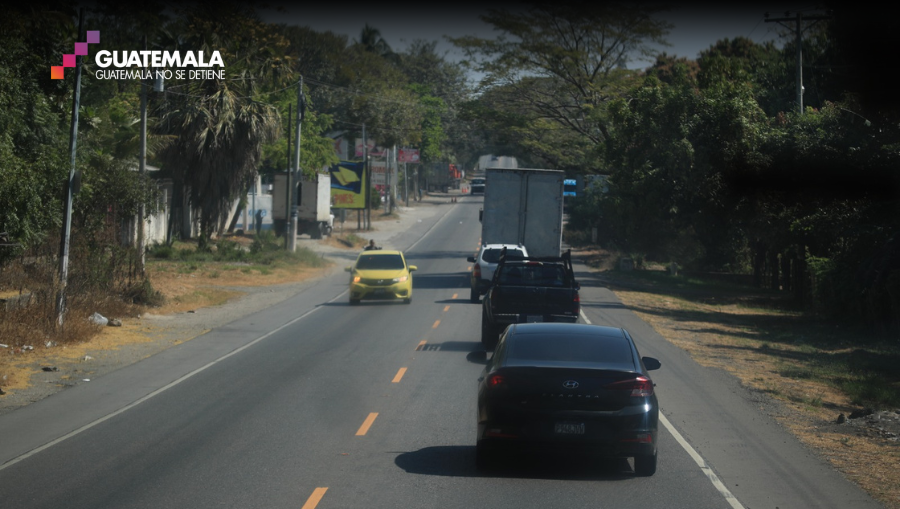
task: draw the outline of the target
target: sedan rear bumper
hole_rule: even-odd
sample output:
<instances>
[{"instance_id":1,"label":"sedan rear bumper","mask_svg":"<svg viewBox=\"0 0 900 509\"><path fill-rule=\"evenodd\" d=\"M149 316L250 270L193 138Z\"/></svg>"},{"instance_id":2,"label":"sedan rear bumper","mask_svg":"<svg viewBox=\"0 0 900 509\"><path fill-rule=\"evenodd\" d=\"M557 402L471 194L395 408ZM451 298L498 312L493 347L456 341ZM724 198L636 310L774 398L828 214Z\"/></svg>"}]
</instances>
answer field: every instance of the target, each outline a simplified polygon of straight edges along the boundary
<instances>
[{"instance_id":1,"label":"sedan rear bumper","mask_svg":"<svg viewBox=\"0 0 900 509\"><path fill-rule=\"evenodd\" d=\"M617 412L548 411L528 412L512 411L508 408L499 411L483 409L483 414L486 418L478 423L477 439L483 445L536 452L584 453L592 455L615 457L630 457L656 454L658 434L658 411L652 403L646 411L638 410L638 407L629 407Z\"/></svg>"}]
</instances>

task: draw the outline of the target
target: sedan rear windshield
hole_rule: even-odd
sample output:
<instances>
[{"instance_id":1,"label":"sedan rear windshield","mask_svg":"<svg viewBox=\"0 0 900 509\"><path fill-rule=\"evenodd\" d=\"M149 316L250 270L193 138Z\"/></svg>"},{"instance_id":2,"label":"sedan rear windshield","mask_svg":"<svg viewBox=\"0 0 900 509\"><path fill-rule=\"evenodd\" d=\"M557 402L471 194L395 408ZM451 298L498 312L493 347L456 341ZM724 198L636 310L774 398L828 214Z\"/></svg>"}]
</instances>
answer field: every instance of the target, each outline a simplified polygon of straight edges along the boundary
<instances>
[{"instance_id":1,"label":"sedan rear windshield","mask_svg":"<svg viewBox=\"0 0 900 509\"><path fill-rule=\"evenodd\" d=\"M498 263L502 250L503 249L486 249L482 256L482 260L487 263ZM525 257L525 255L521 250L515 249L507 249L507 257L512 258L512 257L521 258Z\"/></svg>"},{"instance_id":2,"label":"sedan rear windshield","mask_svg":"<svg viewBox=\"0 0 900 509\"><path fill-rule=\"evenodd\" d=\"M557 336L538 334L520 334L515 336L513 341L508 346L507 363L520 364L524 361L529 362L559 362L583 364L601 364L607 366L620 366L624 369L634 369L632 353L628 340L624 337L618 337L584 334Z\"/></svg>"},{"instance_id":3,"label":"sedan rear windshield","mask_svg":"<svg viewBox=\"0 0 900 509\"><path fill-rule=\"evenodd\" d=\"M359 257L356 265L356 269L363 270L388 270L405 269L403 258L399 255L373 254L368 255L364 254Z\"/></svg>"}]
</instances>

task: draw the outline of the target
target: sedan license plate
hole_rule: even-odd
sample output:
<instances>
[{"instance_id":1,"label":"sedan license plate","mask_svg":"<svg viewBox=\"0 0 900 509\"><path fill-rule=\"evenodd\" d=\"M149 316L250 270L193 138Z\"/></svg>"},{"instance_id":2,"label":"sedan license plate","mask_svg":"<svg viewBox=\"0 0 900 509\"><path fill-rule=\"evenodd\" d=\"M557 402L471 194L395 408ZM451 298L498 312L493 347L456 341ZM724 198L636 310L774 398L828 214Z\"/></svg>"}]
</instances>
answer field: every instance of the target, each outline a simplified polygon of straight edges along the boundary
<instances>
[{"instance_id":1,"label":"sedan license plate","mask_svg":"<svg viewBox=\"0 0 900 509\"><path fill-rule=\"evenodd\" d=\"M375 288L373 292L374 295L382 295L386 293L386 290L383 288Z\"/></svg>"},{"instance_id":2,"label":"sedan license plate","mask_svg":"<svg viewBox=\"0 0 900 509\"><path fill-rule=\"evenodd\" d=\"M555 424L555 434L579 435L583 435L585 432L585 423L559 422Z\"/></svg>"},{"instance_id":3,"label":"sedan license plate","mask_svg":"<svg viewBox=\"0 0 900 509\"><path fill-rule=\"evenodd\" d=\"M538 323L543 322L543 316L541 315L526 315L526 323Z\"/></svg>"}]
</instances>

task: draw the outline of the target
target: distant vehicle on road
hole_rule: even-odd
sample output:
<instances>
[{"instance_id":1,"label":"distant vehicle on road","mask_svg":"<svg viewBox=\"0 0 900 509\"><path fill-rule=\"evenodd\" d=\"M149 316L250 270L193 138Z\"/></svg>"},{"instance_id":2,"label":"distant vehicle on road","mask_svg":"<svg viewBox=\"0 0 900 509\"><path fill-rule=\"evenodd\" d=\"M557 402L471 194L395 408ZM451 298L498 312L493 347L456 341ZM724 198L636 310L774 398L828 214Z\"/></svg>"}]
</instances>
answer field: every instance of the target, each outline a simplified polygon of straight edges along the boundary
<instances>
[{"instance_id":1,"label":"distant vehicle on road","mask_svg":"<svg viewBox=\"0 0 900 509\"><path fill-rule=\"evenodd\" d=\"M519 245L493 244L481 245L477 256L469 257L466 260L474 264L471 277L470 302L478 302L481 295L485 293L489 287L503 248L507 248L507 256L511 258L522 258L528 256L526 247Z\"/></svg>"},{"instance_id":2,"label":"distant vehicle on road","mask_svg":"<svg viewBox=\"0 0 900 509\"><path fill-rule=\"evenodd\" d=\"M469 183L470 194L474 195L477 194L485 194L485 178L473 178Z\"/></svg>"},{"instance_id":3,"label":"distant vehicle on road","mask_svg":"<svg viewBox=\"0 0 900 509\"><path fill-rule=\"evenodd\" d=\"M660 361L650 357L641 357L629 333L621 328L569 323L512 324L506 331L479 379L478 391L476 460L479 468L491 467L504 453L538 451L588 454L603 457L634 457L634 474L641 476L652 476L657 469L658 401L648 371L660 368Z\"/></svg>"},{"instance_id":4,"label":"distant vehicle on road","mask_svg":"<svg viewBox=\"0 0 900 509\"><path fill-rule=\"evenodd\" d=\"M400 251L378 250L369 250L361 252L354 265L345 268L351 275L349 300L351 304L357 304L363 299L402 299L407 305L411 302L413 286L411 273L417 270L416 266L407 264L404 254Z\"/></svg>"},{"instance_id":5,"label":"distant vehicle on road","mask_svg":"<svg viewBox=\"0 0 900 509\"><path fill-rule=\"evenodd\" d=\"M556 170L487 168L485 177L490 186L485 188L483 209L481 242L488 244L519 244L527 246L531 256L560 256L562 249L563 215L563 184L566 173Z\"/></svg>"}]
</instances>

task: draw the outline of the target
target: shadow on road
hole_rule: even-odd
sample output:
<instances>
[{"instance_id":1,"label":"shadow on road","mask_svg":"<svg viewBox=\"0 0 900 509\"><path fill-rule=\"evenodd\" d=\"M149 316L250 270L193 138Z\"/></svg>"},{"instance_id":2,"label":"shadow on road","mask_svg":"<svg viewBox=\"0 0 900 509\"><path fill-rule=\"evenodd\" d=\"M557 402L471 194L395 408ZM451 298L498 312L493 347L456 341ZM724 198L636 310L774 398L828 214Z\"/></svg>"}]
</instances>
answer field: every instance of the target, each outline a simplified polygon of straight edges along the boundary
<instances>
[{"instance_id":1,"label":"shadow on road","mask_svg":"<svg viewBox=\"0 0 900 509\"><path fill-rule=\"evenodd\" d=\"M458 273L428 274L414 273L413 280L413 285L414 289L433 289L456 288L469 288L469 282L467 273L463 272Z\"/></svg>"},{"instance_id":2,"label":"shadow on road","mask_svg":"<svg viewBox=\"0 0 900 509\"><path fill-rule=\"evenodd\" d=\"M633 471L628 461L624 459L573 457L566 455L538 454L531 455L517 454L498 459L489 469L478 469L475 465L475 445L465 446L442 446L428 447L400 454L395 460L396 465L409 473L426 475L460 477L497 477L558 480L611 481L634 479Z\"/></svg>"}]
</instances>

